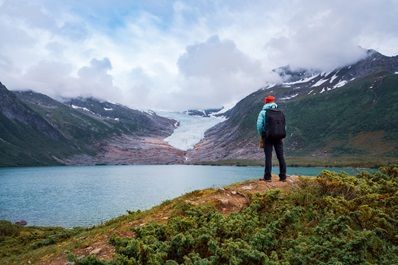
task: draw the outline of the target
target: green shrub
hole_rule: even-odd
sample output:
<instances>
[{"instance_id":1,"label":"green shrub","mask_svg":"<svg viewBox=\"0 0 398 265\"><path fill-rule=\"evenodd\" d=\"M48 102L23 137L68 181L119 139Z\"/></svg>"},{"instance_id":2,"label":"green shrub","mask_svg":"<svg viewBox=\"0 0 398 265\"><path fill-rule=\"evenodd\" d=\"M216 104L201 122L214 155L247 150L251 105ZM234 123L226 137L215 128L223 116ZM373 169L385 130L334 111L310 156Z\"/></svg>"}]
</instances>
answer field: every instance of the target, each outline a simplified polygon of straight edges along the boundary
<instances>
[{"instance_id":1,"label":"green shrub","mask_svg":"<svg viewBox=\"0 0 398 265\"><path fill-rule=\"evenodd\" d=\"M134 229L135 238L112 237L110 242L116 249L117 257L111 262L101 262L92 257L84 258L79 264L246 264L398 264L398 188L397 167L389 167L372 174L362 173L356 176L325 171L317 177L301 180L297 188L285 193L275 190L271 190L263 194L253 195L249 206L237 213L222 215L213 208L186 204L180 204L167 224L150 224Z\"/></svg>"},{"instance_id":2,"label":"green shrub","mask_svg":"<svg viewBox=\"0 0 398 265\"><path fill-rule=\"evenodd\" d=\"M20 232L20 227L17 225L11 223L11 222L4 220L0 220L0 240L2 240L6 237L11 236L18 236Z\"/></svg>"},{"instance_id":3,"label":"green shrub","mask_svg":"<svg viewBox=\"0 0 398 265\"><path fill-rule=\"evenodd\" d=\"M79 265L103 265L107 264L97 259L93 256L88 256L86 257L85 257L81 259L76 263Z\"/></svg>"},{"instance_id":4,"label":"green shrub","mask_svg":"<svg viewBox=\"0 0 398 265\"><path fill-rule=\"evenodd\" d=\"M67 239L74 235L78 234L79 233L83 230L82 228L64 229L60 228L56 228L52 231L47 231L44 236L44 238L39 239L35 241L31 244L31 248L36 249L45 246L55 244L62 241Z\"/></svg>"}]
</instances>

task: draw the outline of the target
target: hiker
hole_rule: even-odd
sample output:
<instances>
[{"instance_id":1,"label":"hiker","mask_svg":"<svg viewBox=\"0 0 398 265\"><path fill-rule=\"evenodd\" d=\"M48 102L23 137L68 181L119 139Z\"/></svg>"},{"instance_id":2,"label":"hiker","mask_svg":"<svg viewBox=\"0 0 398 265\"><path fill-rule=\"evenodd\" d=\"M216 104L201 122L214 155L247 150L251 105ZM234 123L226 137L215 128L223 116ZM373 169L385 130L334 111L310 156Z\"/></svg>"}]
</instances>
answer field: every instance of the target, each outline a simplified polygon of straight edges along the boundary
<instances>
[{"instance_id":1,"label":"hiker","mask_svg":"<svg viewBox=\"0 0 398 265\"><path fill-rule=\"evenodd\" d=\"M283 148L283 139L286 135L285 126L285 118L283 112L278 109L278 106L275 102L275 97L270 95L264 98L264 105L258 116L257 123L257 131L261 138L260 143L260 147L264 148L265 158L265 167L264 178L260 179L271 183L272 157L272 150L274 146L276 154L279 163L279 175L280 181L286 182L286 164L284 159Z\"/></svg>"}]
</instances>

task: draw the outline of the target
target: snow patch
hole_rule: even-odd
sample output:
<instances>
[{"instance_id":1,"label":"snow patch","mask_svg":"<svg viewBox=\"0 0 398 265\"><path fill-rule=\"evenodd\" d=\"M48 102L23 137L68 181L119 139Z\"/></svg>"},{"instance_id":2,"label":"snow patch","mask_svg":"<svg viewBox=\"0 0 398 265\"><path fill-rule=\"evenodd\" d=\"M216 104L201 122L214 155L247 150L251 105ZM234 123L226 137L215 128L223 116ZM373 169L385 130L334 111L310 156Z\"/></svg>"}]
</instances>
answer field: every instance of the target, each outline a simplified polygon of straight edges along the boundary
<instances>
[{"instance_id":1,"label":"snow patch","mask_svg":"<svg viewBox=\"0 0 398 265\"><path fill-rule=\"evenodd\" d=\"M343 86L348 83L346 80L343 80L341 81L334 86L333 88L338 88Z\"/></svg>"},{"instance_id":2,"label":"snow patch","mask_svg":"<svg viewBox=\"0 0 398 265\"><path fill-rule=\"evenodd\" d=\"M325 93L325 88L322 88L322 91L321 89L320 93L321 95L324 91Z\"/></svg>"},{"instance_id":3,"label":"snow patch","mask_svg":"<svg viewBox=\"0 0 398 265\"><path fill-rule=\"evenodd\" d=\"M288 100L296 97L300 94L298 93L288 96L280 98L280 100Z\"/></svg>"},{"instance_id":4,"label":"snow patch","mask_svg":"<svg viewBox=\"0 0 398 265\"><path fill-rule=\"evenodd\" d=\"M327 79L322 79L320 80L319 80L313 85L310 87L317 87L321 85L327 81L329 80Z\"/></svg>"},{"instance_id":5,"label":"snow patch","mask_svg":"<svg viewBox=\"0 0 398 265\"><path fill-rule=\"evenodd\" d=\"M398 72L394 72L394 74L398 74Z\"/></svg>"},{"instance_id":6,"label":"snow patch","mask_svg":"<svg viewBox=\"0 0 398 265\"><path fill-rule=\"evenodd\" d=\"M114 109L112 108L108 108L104 107L104 110L107 111L112 111Z\"/></svg>"},{"instance_id":7,"label":"snow patch","mask_svg":"<svg viewBox=\"0 0 398 265\"><path fill-rule=\"evenodd\" d=\"M328 72L324 74L326 75L323 76L327 77L328 76L333 72L331 71Z\"/></svg>"},{"instance_id":8,"label":"snow patch","mask_svg":"<svg viewBox=\"0 0 398 265\"><path fill-rule=\"evenodd\" d=\"M84 107L80 107L72 104L71 107L74 109L78 109L86 111L91 113L93 112L88 109Z\"/></svg>"},{"instance_id":9,"label":"snow patch","mask_svg":"<svg viewBox=\"0 0 398 265\"><path fill-rule=\"evenodd\" d=\"M315 78L319 76L319 74L309 77L307 77L307 78L292 82L284 83L284 85L292 85L304 83L308 82Z\"/></svg>"},{"instance_id":10,"label":"snow patch","mask_svg":"<svg viewBox=\"0 0 398 265\"><path fill-rule=\"evenodd\" d=\"M334 83L333 82L338 76L336 74L332 76L330 80L330 83Z\"/></svg>"},{"instance_id":11,"label":"snow patch","mask_svg":"<svg viewBox=\"0 0 398 265\"><path fill-rule=\"evenodd\" d=\"M312 91L309 91L308 95L309 95L315 90L310 90Z\"/></svg>"},{"instance_id":12,"label":"snow patch","mask_svg":"<svg viewBox=\"0 0 398 265\"><path fill-rule=\"evenodd\" d=\"M225 113L234 107L238 103L236 102L232 102L230 103L229 103L224 106L223 107L220 111L216 112L210 114L211 117L214 117ZM272 91L271 92L272 94Z\"/></svg>"},{"instance_id":13,"label":"snow patch","mask_svg":"<svg viewBox=\"0 0 398 265\"><path fill-rule=\"evenodd\" d=\"M193 148L195 144L199 142L204 138L204 134L208 129L225 120L225 117L221 117L209 116L211 117L192 116L178 112L159 112L159 115L168 118L173 119L177 121L179 125L170 136L164 139L168 143L172 146L178 149L183 150L188 150Z\"/></svg>"},{"instance_id":14,"label":"snow patch","mask_svg":"<svg viewBox=\"0 0 398 265\"><path fill-rule=\"evenodd\" d=\"M121 119L117 118L114 118L115 121L119 121Z\"/></svg>"},{"instance_id":15,"label":"snow patch","mask_svg":"<svg viewBox=\"0 0 398 265\"><path fill-rule=\"evenodd\" d=\"M262 90L266 90L271 88L277 85L274 83L271 84L267 84L264 88L263 86Z\"/></svg>"}]
</instances>

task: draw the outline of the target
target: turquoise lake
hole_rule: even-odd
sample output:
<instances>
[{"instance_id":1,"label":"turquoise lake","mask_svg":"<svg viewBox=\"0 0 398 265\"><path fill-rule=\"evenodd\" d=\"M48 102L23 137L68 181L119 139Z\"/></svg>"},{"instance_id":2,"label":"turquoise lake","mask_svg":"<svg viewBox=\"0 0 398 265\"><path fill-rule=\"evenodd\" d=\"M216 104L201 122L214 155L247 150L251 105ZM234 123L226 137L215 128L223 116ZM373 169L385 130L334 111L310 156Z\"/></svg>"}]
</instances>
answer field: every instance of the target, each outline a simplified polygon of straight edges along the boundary
<instances>
[{"instance_id":1,"label":"turquoise lake","mask_svg":"<svg viewBox=\"0 0 398 265\"><path fill-rule=\"evenodd\" d=\"M95 225L125 213L129 210L147 209L164 201L194 190L213 187L221 187L232 183L250 179L257 179L263 175L263 167L204 166L180 165L155 165L147 166L133 165L131 166L82 166L48 167L16 168L0 168L0 218L12 221L26 220L29 225L52 226L61 226L66 227ZM324 168L293 167L288 169L288 175L299 175L314 176L320 173ZM351 173L355 173L356 169L342 168L329 168L329 170L345 171ZM272 173L278 173L275 167Z\"/></svg>"}]
</instances>

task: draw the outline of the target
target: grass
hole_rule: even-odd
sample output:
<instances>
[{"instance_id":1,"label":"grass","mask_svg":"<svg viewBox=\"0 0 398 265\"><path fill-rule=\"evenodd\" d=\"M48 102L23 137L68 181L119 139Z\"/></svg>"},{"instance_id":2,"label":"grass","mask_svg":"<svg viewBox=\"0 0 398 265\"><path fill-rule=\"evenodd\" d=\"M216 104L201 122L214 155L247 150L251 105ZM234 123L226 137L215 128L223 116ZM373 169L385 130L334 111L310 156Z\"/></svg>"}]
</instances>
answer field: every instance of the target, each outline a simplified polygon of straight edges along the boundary
<instances>
[{"instance_id":1,"label":"grass","mask_svg":"<svg viewBox=\"0 0 398 265\"><path fill-rule=\"evenodd\" d=\"M111 261L102 261L92 256L72 259L79 265L100 264L104 265L131 264L394 264L398 263L398 240L396 236L398 231L397 210L398 167L383 169L375 174L364 174L353 176L325 171L315 179L303 179L297 188L287 193L281 193L278 189L251 196L249 205L240 212L224 215L209 205L198 206L187 204L181 206L166 223L152 223L142 226L131 228L135 236L131 238L116 236L110 238L109 243L115 247L116 254Z\"/></svg>"},{"instance_id":2,"label":"grass","mask_svg":"<svg viewBox=\"0 0 398 265\"><path fill-rule=\"evenodd\" d=\"M109 220L103 224L86 228L77 227L70 229L59 227L37 227L33 226L23 227L12 224L6 221L0 221L0 236L4 222L4 230L8 230L10 226L17 229L18 232L14 234L8 232L7 236L0 237L0 264L15 265L25 264L28 262L31 264L43 264L57 256L68 256L77 249L82 249L99 242L107 243L109 234L119 235L129 233L131 224L137 225L146 223L157 222L165 222L162 218L183 205L185 200L189 199L205 197L216 191L213 189L207 189L190 192L173 200L168 200L157 206L145 211L128 211L127 214Z\"/></svg>"},{"instance_id":3,"label":"grass","mask_svg":"<svg viewBox=\"0 0 398 265\"><path fill-rule=\"evenodd\" d=\"M398 166L382 167L378 172L360 174L355 176L325 171L315 178L301 178L296 184L286 191L274 189L257 193L249 193L245 195L249 200L248 205L241 210L222 214L214 201L207 199L225 190L211 189L193 191L175 199L166 201L150 210L131 212L95 227L67 229L52 227L19 227L6 222L0 222L0 264L42 264L59 259L65 263L66 256L77 264L230 264L398 264L398 207ZM101 246L107 261L90 254L87 250L94 246ZM244 192L245 183L231 185L225 189Z\"/></svg>"}]
</instances>

